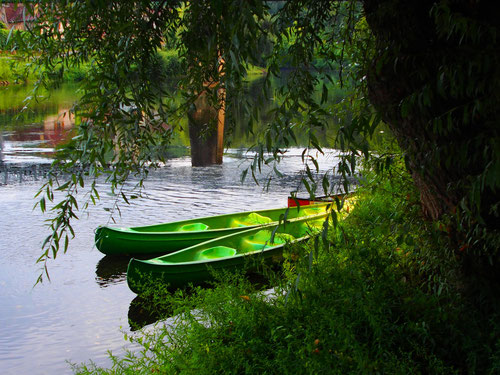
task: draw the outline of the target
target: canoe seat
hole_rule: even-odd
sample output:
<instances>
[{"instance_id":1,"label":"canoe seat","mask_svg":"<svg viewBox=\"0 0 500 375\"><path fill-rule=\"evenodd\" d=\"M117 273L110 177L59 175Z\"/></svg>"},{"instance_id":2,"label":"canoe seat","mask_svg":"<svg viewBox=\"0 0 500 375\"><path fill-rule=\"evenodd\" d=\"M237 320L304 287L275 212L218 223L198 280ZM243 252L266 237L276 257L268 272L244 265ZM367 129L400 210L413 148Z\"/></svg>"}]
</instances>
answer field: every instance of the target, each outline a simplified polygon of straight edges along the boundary
<instances>
[{"instance_id":1,"label":"canoe seat","mask_svg":"<svg viewBox=\"0 0 500 375\"><path fill-rule=\"evenodd\" d=\"M261 250L265 247L274 246L287 243L295 240L295 237L289 234L283 233L277 233L274 238L274 242L272 243L269 242L271 235L271 231L265 231L265 235L259 232L257 235L252 238L244 240L245 247L250 251Z\"/></svg>"},{"instance_id":2,"label":"canoe seat","mask_svg":"<svg viewBox=\"0 0 500 375\"><path fill-rule=\"evenodd\" d=\"M230 223L230 227L236 228L237 227L242 227L260 225L267 224L273 222L271 218L257 214L258 213L250 213L245 217L238 219L233 219Z\"/></svg>"},{"instance_id":3,"label":"canoe seat","mask_svg":"<svg viewBox=\"0 0 500 375\"><path fill-rule=\"evenodd\" d=\"M252 251L261 250L266 246L266 242L264 240L263 242L259 241L244 240L243 242L244 246L243 248L247 251Z\"/></svg>"},{"instance_id":4,"label":"canoe seat","mask_svg":"<svg viewBox=\"0 0 500 375\"><path fill-rule=\"evenodd\" d=\"M325 212L325 208L323 207L319 207L309 206L309 207L302 209L301 207L301 211L302 215L300 216L305 216L316 215L320 213Z\"/></svg>"},{"instance_id":5,"label":"canoe seat","mask_svg":"<svg viewBox=\"0 0 500 375\"><path fill-rule=\"evenodd\" d=\"M217 246L202 251L199 255L199 259L214 259L233 256L237 253L236 249L224 246Z\"/></svg>"},{"instance_id":6,"label":"canoe seat","mask_svg":"<svg viewBox=\"0 0 500 375\"><path fill-rule=\"evenodd\" d=\"M181 231L203 231L208 229L209 228L208 225L201 223L193 223L189 224L186 224L182 226L177 230Z\"/></svg>"}]
</instances>

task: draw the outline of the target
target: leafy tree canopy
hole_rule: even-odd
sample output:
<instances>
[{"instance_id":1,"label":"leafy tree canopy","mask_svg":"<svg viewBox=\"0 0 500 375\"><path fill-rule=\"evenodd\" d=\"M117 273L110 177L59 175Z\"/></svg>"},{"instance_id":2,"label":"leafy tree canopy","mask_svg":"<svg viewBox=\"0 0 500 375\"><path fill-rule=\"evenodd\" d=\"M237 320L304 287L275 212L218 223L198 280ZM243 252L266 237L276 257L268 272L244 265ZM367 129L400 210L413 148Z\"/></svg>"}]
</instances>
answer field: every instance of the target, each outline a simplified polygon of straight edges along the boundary
<instances>
[{"instance_id":1,"label":"leafy tree canopy","mask_svg":"<svg viewBox=\"0 0 500 375\"><path fill-rule=\"evenodd\" d=\"M334 146L345 152L336 170L345 175L354 174L357 156L369 156L368 141L382 120L391 128L406 158L406 163L421 194L421 201L428 218L435 220L447 217L456 246L497 265L500 169L499 108L499 27L490 1L436 1L321 1L301 0L279 1L242 0L158 1L90 1L36 1L37 22L29 35L18 36L18 48L27 52L40 74L33 97L39 88L53 83L68 67L90 62L91 69L82 86L82 97L72 110L83 119L73 144L55 163L55 167L72 172L68 181L59 181L54 175L41 190L39 204L43 211L58 189L65 196L53 206L52 233L47 239L40 262L56 255L63 240L67 249L68 235L72 234L70 220L76 216L76 193L91 180L90 202L99 199L94 180L104 173L115 192L131 173L144 176L148 169L161 163L172 132L203 91L214 108L221 107L220 88L237 99L241 92L249 64L262 64L262 40L271 41L267 63L268 77L280 75L280 68L285 64L292 69L283 86L273 89L268 79L262 97L279 97L279 105L260 143L255 146L256 157L249 171L253 174L265 164L278 163L285 147L293 144L298 131L308 135L310 148L322 151L314 133L326 126L333 115L344 119ZM165 89L163 72L158 71L158 51L165 43L178 49L186 74L178 79L175 92ZM329 81L352 88L349 96L332 111L327 104ZM312 173L317 166L306 150L306 188L314 194L315 185ZM379 154L379 167L390 163L391 154ZM321 188L327 193L333 188L325 177ZM246 109L256 120L259 107ZM313 63L318 57L327 63L320 68Z\"/></svg>"}]
</instances>

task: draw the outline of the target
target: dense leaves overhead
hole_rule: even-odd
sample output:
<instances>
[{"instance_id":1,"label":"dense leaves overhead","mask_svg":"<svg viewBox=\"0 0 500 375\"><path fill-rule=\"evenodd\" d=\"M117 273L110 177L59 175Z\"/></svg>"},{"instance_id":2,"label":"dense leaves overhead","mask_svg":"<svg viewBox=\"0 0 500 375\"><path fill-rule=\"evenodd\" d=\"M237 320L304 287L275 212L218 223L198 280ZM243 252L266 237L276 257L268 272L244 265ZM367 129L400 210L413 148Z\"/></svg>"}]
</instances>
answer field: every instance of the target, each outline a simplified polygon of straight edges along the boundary
<instances>
[{"instance_id":1,"label":"dense leaves overhead","mask_svg":"<svg viewBox=\"0 0 500 375\"><path fill-rule=\"evenodd\" d=\"M60 182L54 177L42 188L40 206L44 210L57 188L64 193L64 199L55 205L52 233L47 239L41 261L57 254L59 244L71 230L70 220L76 210L75 193L90 181L105 173L115 192L131 173L143 174L163 160L170 140L200 93L205 92L213 108L221 108L220 88L233 98L226 103L242 105L242 113L250 114L250 123L258 118L259 106L245 106L241 94L249 64L265 64L268 73L261 99L274 98L277 105L259 143L255 145L256 157L249 171L254 174L265 164L277 165L287 147L296 144L297 134L307 134L309 145L304 152L305 174L304 185L313 195L318 187L312 173L319 168L307 150L313 149L323 152L315 134L329 126L332 118L339 118L342 124L331 146L345 151L339 165L330 168L345 175L354 174L357 156L369 157L368 141L382 120L390 127L406 157L407 165L419 190L427 216L434 220L448 217L453 227L456 246L480 249L483 255L498 247L500 169L499 108L500 61L498 43L499 30L491 3L484 1L323 1L301 0L281 1L235 0L191 1L34 1L38 21L30 34L17 36L17 48L28 55L40 75L33 98L40 87L54 84L67 67L90 64L90 72L82 84L82 97L73 110L81 119L79 134L55 163L56 168L66 168L73 176L67 181ZM170 77L159 66L158 51L164 47L175 48L182 61L184 74L175 78L174 89L166 89L165 83ZM331 107L327 83L345 87L348 93L344 100ZM270 84L270 77L280 75L284 67L290 73L277 88ZM321 185L326 194L333 189L326 177ZM92 182L89 203L99 197Z\"/></svg>"},{"instance_id":2,"label":"dense leaves overhead","mask_svg":"<svg viewBox=\"0 0 500 375\"><path fill-rule=\"evenodd\" d=\"M367 67L370 100L394 134L406 155L408 166L421 193L423 206L427 216L435 220L446 214L456 214L452 224L458 232L454 235L458 247L471 247L490 258L498 250L500 167L500 112L498 107L500 83L500 54L498 46L499 27L490 2L431 1L415 2L381 2L365 1L367 19L375 38L374 60L376 64Z\"/></svg>"}]
</instances>

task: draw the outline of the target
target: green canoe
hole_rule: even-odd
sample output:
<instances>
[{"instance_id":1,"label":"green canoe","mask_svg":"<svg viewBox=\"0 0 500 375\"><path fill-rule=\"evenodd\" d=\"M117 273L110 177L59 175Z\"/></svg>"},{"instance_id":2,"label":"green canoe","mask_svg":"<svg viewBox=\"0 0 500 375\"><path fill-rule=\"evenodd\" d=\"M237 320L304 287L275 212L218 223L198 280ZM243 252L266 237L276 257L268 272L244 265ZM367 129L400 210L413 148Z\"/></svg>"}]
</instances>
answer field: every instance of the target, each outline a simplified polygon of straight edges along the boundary
<instances>
[{"instance_id":1,"label":"green canoe","mask_svg":"<svg viewBox=\"0 0 500 375\"><path fill-rule=\"evenodd\" d=\"M284 245L303 241L321 229L328 214L326 211L322 214L292 220L286 223L267 225L211 240L179 251L149 260L140 260L132 258L129 263L127 271L127 282L131 290L138 294L158 282L166 284L174 288L185 286L190 283L197 284L211 279L211 270L232 270L246 266L251 266L252 262L264 260L275 257L281 257ZM273 242L270 241L275 230Z\"/></svg>"},{"instance_id":2,"label":"green canoe","mask_svg":"<svg viewBox=\"0 0 500 375\"><path fill-rule=\"evenodd\" d=\"M124 228L116 228L103 226L96 229L95 238L95 243L98 250L107 255L126 255L135 256L170 253L209 240L279 221L286 215L287 220L296 218L324 213L328 204L317 204L319 205L304 206L299 209L295 208L284 208L228 214L147 226Z\"/></svg>"}]
</instances>

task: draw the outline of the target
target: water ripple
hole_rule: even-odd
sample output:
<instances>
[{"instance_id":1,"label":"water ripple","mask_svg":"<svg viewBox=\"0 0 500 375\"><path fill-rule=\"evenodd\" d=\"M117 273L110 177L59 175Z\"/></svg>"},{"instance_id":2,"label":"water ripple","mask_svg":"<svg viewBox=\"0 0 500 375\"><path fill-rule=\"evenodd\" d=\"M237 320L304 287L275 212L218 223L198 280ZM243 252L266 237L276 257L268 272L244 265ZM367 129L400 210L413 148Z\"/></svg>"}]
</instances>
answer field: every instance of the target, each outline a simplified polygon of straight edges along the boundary
<instances>
[{"instance_id":1,"label":"water ripple","mask_svg":"<svg viewBox=\"0 0 500 375\"><path fill-rule=\"evenodd\" d=\"M36 183L0 186L0 255L0 360L1 374L63 374L72 372L65 359L79 363L91 359L99 365L109 365L107 350L120 354L124 343L122 329L129 333L128 320L130 303L135 296L128 288L125 281L127 259L112 259L102 256L93 245L94 228L110 221L110 213L103 208L112 208L117 197L103 194L97 206L89 207L88 215L84 215L73 225L78 236L71 242L69 252L48 265L52 282L32 288L40 268L34 263L40 252L40 245L48 233L43 222L46 217L33 210L33 197L39 187ZM191 168L189 158L172 159L164 168L150 173L146 182L143 196L132 200L130 205L119 203L121 216L115 211L114 218L117 226L141 225L249 210L285 206L288 193L296 188L302 168L300 152L292 150L280 168L286 174L282 179L273 180L268 190L263 189L265 176L258 176L261 185L256 185L249 177L244 183L240 182L241 171L249 162L244 158L229 157L223 165L205 168ZM130 193L137 181L128 181L124 190ZM325 161L331 163L332 156L324 156ZM99 182L100 187L106 188L105 182Z\"/></svg>"}]
</instances>

